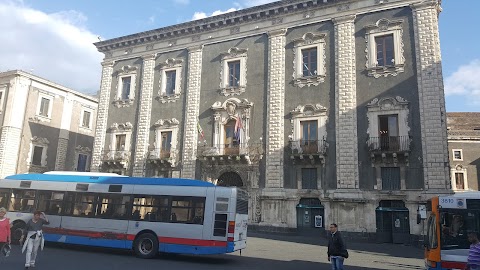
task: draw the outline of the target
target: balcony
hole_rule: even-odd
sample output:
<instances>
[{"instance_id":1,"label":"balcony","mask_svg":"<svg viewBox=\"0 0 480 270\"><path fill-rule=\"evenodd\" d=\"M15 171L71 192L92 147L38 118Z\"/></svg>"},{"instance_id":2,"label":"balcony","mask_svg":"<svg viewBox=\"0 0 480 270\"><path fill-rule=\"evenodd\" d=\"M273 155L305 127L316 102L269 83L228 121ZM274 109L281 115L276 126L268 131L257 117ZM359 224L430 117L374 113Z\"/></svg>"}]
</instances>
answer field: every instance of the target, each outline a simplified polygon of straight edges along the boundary
<instances>
[{"instance_id":1,"label":"balcony","mask_svg":"<svg viewBox=\"0 0 480 270\"><path fill-rule=\"evenodd\" d=\"M251 144L247 144L227 145L223 144L208 146L210 145L198 145L198 158L203 161L212 162L218 164L238 163L242 163L251 164L257 162L263 158L263 147L261 143L255 143Z\"/></svg>"},{"instance_id":2,"label":"balcony","mask_svg":"<svg viewBox=\"0 0 480 270\"><path fill-rule=\"evenodd\" d=\"M166 149L156 148L154 149L149 151L148 157L147 159L149 163L153 165L171 167L175 167L177 163L178 151L178 150L174 148Z\"/></svg>"},{"instance_id":3,"label":"balcony","mask_svg":"<svg viewBox=\"0 0 480 270\"><path fill-rule=\"evenodd\" d=\"M131 153L130 151L120 150L108 150L103 152L103 163L110 166L126 168L128 163L129 162L131 157Z\"/></svg>"},{"instance_id":4,"label":"balcony","mask_svg":"<svg viewBox=\"0 0 480 270\"><path fill-rule=\"evenodd\" d=\"M411 139L409 136L387 136L383 137L371 137L367 140L367 144L371 155L372 163L372 167L376 161L376 156L381 156L383 163L393 163L395 164L402 160L408 165L408 156L410 151L410 147ZM400 157L403 156L403 159Z\"/></svg>"},{"instance_id":5,"label":"balcony","mask_svg":"<svg viewBox=\"0 0 480 270\"><path fill-rule=\"evenodd\" d=\"M328 143L324 140L300 140L296 141L290 141L289 146L291 151L290 156L291 160L295 163L297 161L309 161L313 163L320 161L322 164L324 163L328 147Z\"/></svg>"}]
</instances>

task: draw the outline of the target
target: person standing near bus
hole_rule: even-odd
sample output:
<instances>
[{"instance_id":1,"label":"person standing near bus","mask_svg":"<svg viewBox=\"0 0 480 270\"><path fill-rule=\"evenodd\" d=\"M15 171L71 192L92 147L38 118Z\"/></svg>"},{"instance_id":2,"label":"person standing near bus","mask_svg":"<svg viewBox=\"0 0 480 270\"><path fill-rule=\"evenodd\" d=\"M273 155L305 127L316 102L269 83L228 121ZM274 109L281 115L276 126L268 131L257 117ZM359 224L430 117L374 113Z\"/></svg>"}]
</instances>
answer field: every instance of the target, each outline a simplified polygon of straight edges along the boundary
<instances>
[{"instance_id":1,"label":"person standing near bus","mask_svg":"<svg viewBox=\"0 0 480 270\"><path fill-rule=\"evenodd\" d=\"M35 262L39 246L43 251L44 243L43 230L42 232L43 225L47 225L50 224L47 218L44 213L39 211L35 211L32 219L27 222L25 232L20 239L20 243L23 243L22 253L26 251L26 258L25 269L28 269L30 267L35 267Z\"/></svg>"},{"instance_id":2,"label":"person standing near bus","mask_svg":"<svg viewBox=\"0 0 480 270\"><path fill-rule=\"evenodd\" d=\"M343 264L345 258L348 258L348 252L346 248L342 237L338 229L338 225L334 223L330 225L330 233L328 245L328 261L330 261L332 266L332 270L344 270Z\"/></svg>"},{"instance_id":3,"label":"person standing near bus","mask_svg":"<svg viewBox=\"0 0 480 270\"><path fill-rule=\"evenodd\" d=\"M478 238L478 234L475 232L469 232L468 235L468 239L471 244L470 246L469 255L467 261L467 266L466 270L480 270L480 242Z\"/></svg>"},{"instance_id":4,"label":"person standing near bus","mask_svg":"<svg viewBox=\"0 0 480 270\"><path fill-rule=\"evenodd\" d=\"M6 255L9 253L7 252L4 254L4 248L7 244L9 245L11 244L11 240L10 223L9 219L5 217L7 210L4 207L0 208L0 251L3 255Z\"/></svg>"}]
</instances>

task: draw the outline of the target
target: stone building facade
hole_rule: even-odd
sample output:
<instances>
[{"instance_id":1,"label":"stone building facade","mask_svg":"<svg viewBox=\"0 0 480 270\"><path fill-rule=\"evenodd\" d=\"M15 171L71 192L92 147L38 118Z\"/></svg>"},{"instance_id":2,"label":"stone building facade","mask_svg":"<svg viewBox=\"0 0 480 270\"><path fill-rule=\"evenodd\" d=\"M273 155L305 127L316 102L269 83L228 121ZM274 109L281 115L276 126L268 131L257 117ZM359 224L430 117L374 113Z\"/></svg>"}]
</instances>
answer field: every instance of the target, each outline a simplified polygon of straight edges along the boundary
<instances>
[{"instance_id":1,"label":"stone building facade","mask_svg":"<svg viewBox=\"0 0 480 270\"><path fill-rule=\"evenodd\" d=\"M26 72L16 70L0 73L0 124L1 128L0 141L0 177L16 174L33 172L40 173L47 171L89 171L91 161L98 102L96 98L83 94Z\"/></svg>"},{"instance_id":2,"label":"stone building facade","mask_svg":"<svg viewBox=\"0 0 480 270\"><path fill-rule=\"evenodd\" d=\"M422 225L416 222L417 207L435 194L449 193L451 189L438 23L440 4L438 0L293 0L277 2L234 12L96 43L97 49L105 54L103 66L97 127L93 157L92 170L116 172L136 176L181 177L214 181L219 185L234 185L246 188L250 194L250 227L280 230L309 230L333 222L341 224L341 230L366 236L377 234L381 241L397 242L422 233Z\"/></svg>"},{"instance_id":3,"label":"stone building facade","mask_svg":"<svg viewBox=\"0 0 480 270\"><path fill-rule=\"evenodd\" d=\"M447 120L448 138L451 173L451 181L452 189L456 192L460 192L468 190L479 191L480 159L480 113L469 112L457 113L447 113Z\"/></svg>"}]
</instances>

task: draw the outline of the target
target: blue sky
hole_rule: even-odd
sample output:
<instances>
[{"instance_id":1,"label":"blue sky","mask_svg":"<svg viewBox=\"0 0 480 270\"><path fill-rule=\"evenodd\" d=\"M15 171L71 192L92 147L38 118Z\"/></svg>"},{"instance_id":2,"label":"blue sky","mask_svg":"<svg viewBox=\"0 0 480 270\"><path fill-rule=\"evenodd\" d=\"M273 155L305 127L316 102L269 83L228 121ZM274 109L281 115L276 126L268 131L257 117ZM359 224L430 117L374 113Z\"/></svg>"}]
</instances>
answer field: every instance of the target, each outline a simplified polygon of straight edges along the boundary
<instances>
[{"instance_id":1,"label":"blue sky","mask_svg":"<svg viewBox=\"0 0 480 270\"><path fill-rule=\"evenodd\" d=\"M102 57L92 44L99 36L103 39L107 39L162 27L231 10L244 8L263 3L274 2L270 0L175 0L167 1L143 0L134 5L132 1L120 0L104 0L100 1L88 0L0 0L0 31L4 34L0 35L0 71L12 69L22 69L81 91L93 94L98 89L100 76L100 64ZM480 111L480 51L478 44L480 40L476 13L480 8L480 0L443 0L443 11L440 17L440 33L442 52L445 89L447 96L447 111Z\"/></svg>"}]
</instances>

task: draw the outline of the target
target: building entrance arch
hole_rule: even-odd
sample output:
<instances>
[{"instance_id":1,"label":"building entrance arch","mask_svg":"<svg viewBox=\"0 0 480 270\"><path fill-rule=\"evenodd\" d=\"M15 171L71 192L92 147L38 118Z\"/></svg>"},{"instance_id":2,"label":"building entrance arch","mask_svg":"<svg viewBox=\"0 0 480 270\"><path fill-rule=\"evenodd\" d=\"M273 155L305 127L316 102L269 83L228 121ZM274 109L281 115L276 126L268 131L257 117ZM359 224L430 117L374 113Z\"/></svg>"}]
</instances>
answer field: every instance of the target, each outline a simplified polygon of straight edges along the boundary
<instances>
[{"instance_id":1,"label":"building entrance arch","mask_svg":"<svg viewBox=\"0 0 480 270\"><path fill-rule=\"evenodd\" d=\"M217 184L218 186L233 187L244 187L243 182L241 177L238 173L230 171L231 172L226 172L221 175L218 179Z\"/></svg>"}]
</instances>

